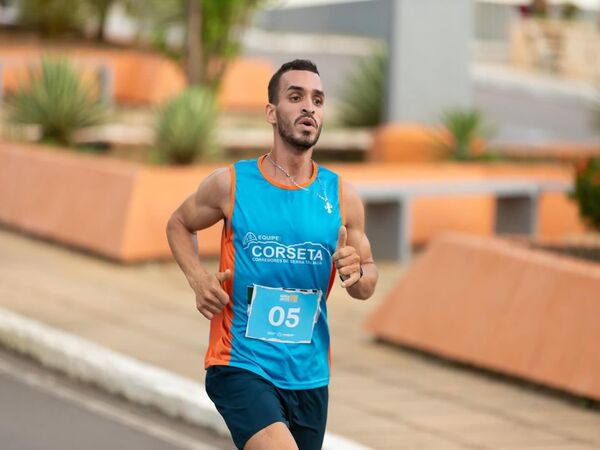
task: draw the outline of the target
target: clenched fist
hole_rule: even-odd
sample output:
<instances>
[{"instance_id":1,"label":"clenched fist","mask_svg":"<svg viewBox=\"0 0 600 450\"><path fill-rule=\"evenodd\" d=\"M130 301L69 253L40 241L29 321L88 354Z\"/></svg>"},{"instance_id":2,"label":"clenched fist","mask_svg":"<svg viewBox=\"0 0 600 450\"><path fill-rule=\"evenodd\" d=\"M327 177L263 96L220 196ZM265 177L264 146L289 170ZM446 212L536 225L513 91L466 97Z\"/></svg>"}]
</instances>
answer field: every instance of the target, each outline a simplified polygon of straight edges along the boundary
<instances>
[{"instance_id":1,"label":"clenched fist","mask_svg":"<svg viewBox=\"0 0 600 450\"><path fill-rule=\"evenodd\" d=\"M200 273L191 280L190 284L196 295L196 306L199 312L204 315L208 320L212 319L215 315L219 314L229 301L229 297L220 284L231 278L231 271L228 269L223 272L219 272L215 274L207 273Z\"/></svg>"}]
</instances>

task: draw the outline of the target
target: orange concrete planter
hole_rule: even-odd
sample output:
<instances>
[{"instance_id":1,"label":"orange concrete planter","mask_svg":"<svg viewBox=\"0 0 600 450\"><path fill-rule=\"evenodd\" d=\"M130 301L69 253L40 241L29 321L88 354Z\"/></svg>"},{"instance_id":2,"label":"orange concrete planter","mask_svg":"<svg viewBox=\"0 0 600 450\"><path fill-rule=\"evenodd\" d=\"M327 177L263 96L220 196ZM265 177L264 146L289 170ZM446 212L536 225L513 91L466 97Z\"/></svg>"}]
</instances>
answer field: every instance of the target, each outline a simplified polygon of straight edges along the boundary
<instances>
[{"instance_id":1,"label":"orange concrete planter","mask_svg":"<svg viewBox=\"0 0 600 450\"><path fill-rule=\"evenodd\" d=\"M207 166L183 167L157 167L134 164L107 158L23 145L0 143L0 223L119 261L134 261L170 257L165 231L167 220L177 207L215 167ZM221 225L216 225L198 234L201 255L217 255L219 251Z\"/></svg>"},{"instance_id":2,"label":"orange concrete planter","mask_svg":"<svg viewBox=\"0 0 600 450\"><path fill-rule=\"evenodd\" d=\"M269 81L276 69L269 61L256 58L240 58L230 63L224 75L219 92L219 103L222 109L231 112L242 112L263 113L268 102L267 90Z\"/></svg>"},{"instance_id":3,"label":"orange concrete planter","mask_svg":"<svg viewBox=\"0 0 600 450\"><path fill-rule=\"evenodd\" d=\"M186 79L181 67L171 60L157 53L132 49L112 49L89 47L52 47L0 45L0 58L4 64L3 80L6 91L11 91L27 80L27 66L39 60L42 55L62 55L85 68L84 75L88 78L95 76L93 71L103 64L112 68L114 79L114 94L116 103L158 105L182 91L187 85ZM224 111L262 113L267 102L267 88L268 82L275 69L270 62L257 58L240 58L229 64L225 72L218 98L219 107Z\"/></svg>"},{"instance_id":4,"label":"orange concrete planter","mask_svg":"<svg viewBox=\"0 0 600 450\"><path fill-rule=\"evenodd\" d=\"M391 293L366 322L366 328L380 338L413 347L478 366L520 377L591 398L600 399L600 328L597 321L600 316L600 265L533 250L498 240L455 234L448 234L434 240L425 252L413 264L406 275L391 289Z\"/></svg>"},{"instance_id":5,"label":"orange concrete planter","mask_svg":"<svg viewBox=\"0 0 600 450\"><path fill-rule=\"evenodd\" d=\"M114 78L114 94L116 102L120 103L141 104L158 104L181 91L186 86L185 77L180 68L172 61L157 54L135 50L104 49L89 47L71 48L73 47L61 48L29 46L0 46L0 56L5 62L5 68L4 80L6 90L11 91L27 80L27 66L38 61L41 56L48 55L57 55L66 56L77 65L83 66L90 74L103 64L108 66L112 69Z\"/></svg>"},{"instance_id":6,"label":"orange concrete planter","mask_svg":"<svg viewBox=\"0 0 600 450\"><path fill-rule=\"evenodd\" d=\"M104 157L86 155L39 146L0 142L0 223L121 261L170 258L164 227L171 213L190 193L194 192L200 182L216 166L165 167L147 166ZM562 167L549 165L526 166L513 164L492 165L446 163L411 165L372 164L327 164L351 183L393 183L398 180L475 179L498 176L532 177L538 179L560 180L569 179L570 171ZM489 236L493 234L493 217L494 201L489 195L421 198L415 200L413 206L413 243L426 243L440 232L454 230ZM587 230L578 216L576 205L563 194L548 194L542 197L540 209L540 238L557 240L568 234L578 233ZM220 225L199 233L200 249L203 255L219 255Z\"/></svg>"},{"instance_id":7,"label":"orange concrete planter","mask_svg":"<svg viewBox=\"0 0 600 450\"><path fill-rule=\"evenodd\" d=\"M408 163L417 163L438 161L448 157L447 146L452 142L452 138L446 129L438 127L429 127L415 124L389 123L377 127L373 132L373 141L368 154L371 161L397 162ZM473 155L484 153L485 143L482 139L477 139L470 150Z\"/></svg>"}]
</instances>

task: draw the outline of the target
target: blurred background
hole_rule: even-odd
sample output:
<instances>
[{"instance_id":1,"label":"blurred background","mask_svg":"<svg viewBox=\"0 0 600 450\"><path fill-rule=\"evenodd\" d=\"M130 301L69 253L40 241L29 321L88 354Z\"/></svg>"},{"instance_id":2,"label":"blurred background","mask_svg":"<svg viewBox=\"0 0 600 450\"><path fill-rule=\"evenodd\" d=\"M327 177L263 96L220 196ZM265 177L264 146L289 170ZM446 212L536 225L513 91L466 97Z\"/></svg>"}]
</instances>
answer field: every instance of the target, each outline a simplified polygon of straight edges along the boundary
<instances>
[{"instance_id":1,"label":"blurred background","mask_svg":"<svg viewBox=\"0 0 600 450\"><path fill-rule=\"evenodd\" d=\"M232 448L211 406L189 395L192 406L174 402L152 377L140 398L144 370L166 369L174 386L202 388L209 325L195 310L193 293L170 254L164 230L169 216L213 169L269 152L273 131L264 119L268 80L282 63L298 58L312 59L319 69L327 97L325 126L313 157L356 186L365 204L367 232L382 276L375 296L366 303L353 301L336 285L329 300L332 341L332 377L327 448L520 449L599 449L600 351L600 93L600 1L485 0L0 0L0 345L12 351L0 353L0 430L11 448L104 448L131 442L131 448ZM217 271L222 223L199 233L199 254L209 269ZM139 372L112 370L105 349L139 363ZM107 395L102 390L157 408L172 420ZM21 427L33 406L38 426L35 434ZM72 337L83 340L78 348L64 342Z\"/></svg>"}]
</instances>

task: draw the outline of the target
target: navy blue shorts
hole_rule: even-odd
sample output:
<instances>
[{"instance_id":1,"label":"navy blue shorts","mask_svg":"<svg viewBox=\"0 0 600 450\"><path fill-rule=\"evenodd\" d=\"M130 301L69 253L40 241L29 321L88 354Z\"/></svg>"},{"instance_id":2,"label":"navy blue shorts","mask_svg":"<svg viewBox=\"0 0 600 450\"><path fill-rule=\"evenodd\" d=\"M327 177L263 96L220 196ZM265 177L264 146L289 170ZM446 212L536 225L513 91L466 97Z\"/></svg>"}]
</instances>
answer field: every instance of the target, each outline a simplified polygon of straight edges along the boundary
<instances>
[{"instance_id":1,"label":"navy blue shorts","mask_svg":"<svg viewBox=\"0 0 600 450\"><path fill-rule=\"evenodd\" d=\"M278 388L262 377L250 371L230 366L212 366L207 369L205 385L207 393L224 419L230 431L236 447L242 449L248 440L259 431L276 422L282 422L287 425L300 450L321 450L326 426L328 399L328 386L305 390L287 390Z\"/></svg>"}]
</instances>

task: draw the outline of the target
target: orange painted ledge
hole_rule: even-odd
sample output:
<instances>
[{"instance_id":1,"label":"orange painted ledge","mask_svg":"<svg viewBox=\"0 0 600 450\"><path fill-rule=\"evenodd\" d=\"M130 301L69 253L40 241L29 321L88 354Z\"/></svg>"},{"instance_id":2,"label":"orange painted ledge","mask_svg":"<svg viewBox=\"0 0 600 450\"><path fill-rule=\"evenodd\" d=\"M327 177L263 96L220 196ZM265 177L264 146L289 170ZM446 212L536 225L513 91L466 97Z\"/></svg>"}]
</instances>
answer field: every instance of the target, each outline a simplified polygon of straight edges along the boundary
<instances>
[{"instance_id":1,"label":"orange painted ledge","mask_svg":"<svg viewBox=\"0 0 600 450\"><path fill-rule=\"evenodd\" d=\"M600 341L600 265L529 249L500 240L453 233L436 238L392 289L391 293L366 321L366 329L384 340L420 349L459 361L519 377L590 398L600 399L600 353L597 346Z\"/></svg>"},{"instance_id":2,"label":"orange painted ledge","mask_svg":"<svg viewBox=\"0 0 600 450\"><path fill-rule=\"evenodd\" d=\"M152 259L171 258L166 235L166 224L171 214L179 205L215 167L206 165L182 168L145 166L107 158L70 152L64 150L0 142L0 222L11 227L119 261L128 262ZM200 254L213 256L219 254L221 223L198 233Z\"/></svg>"}]
</instances>

